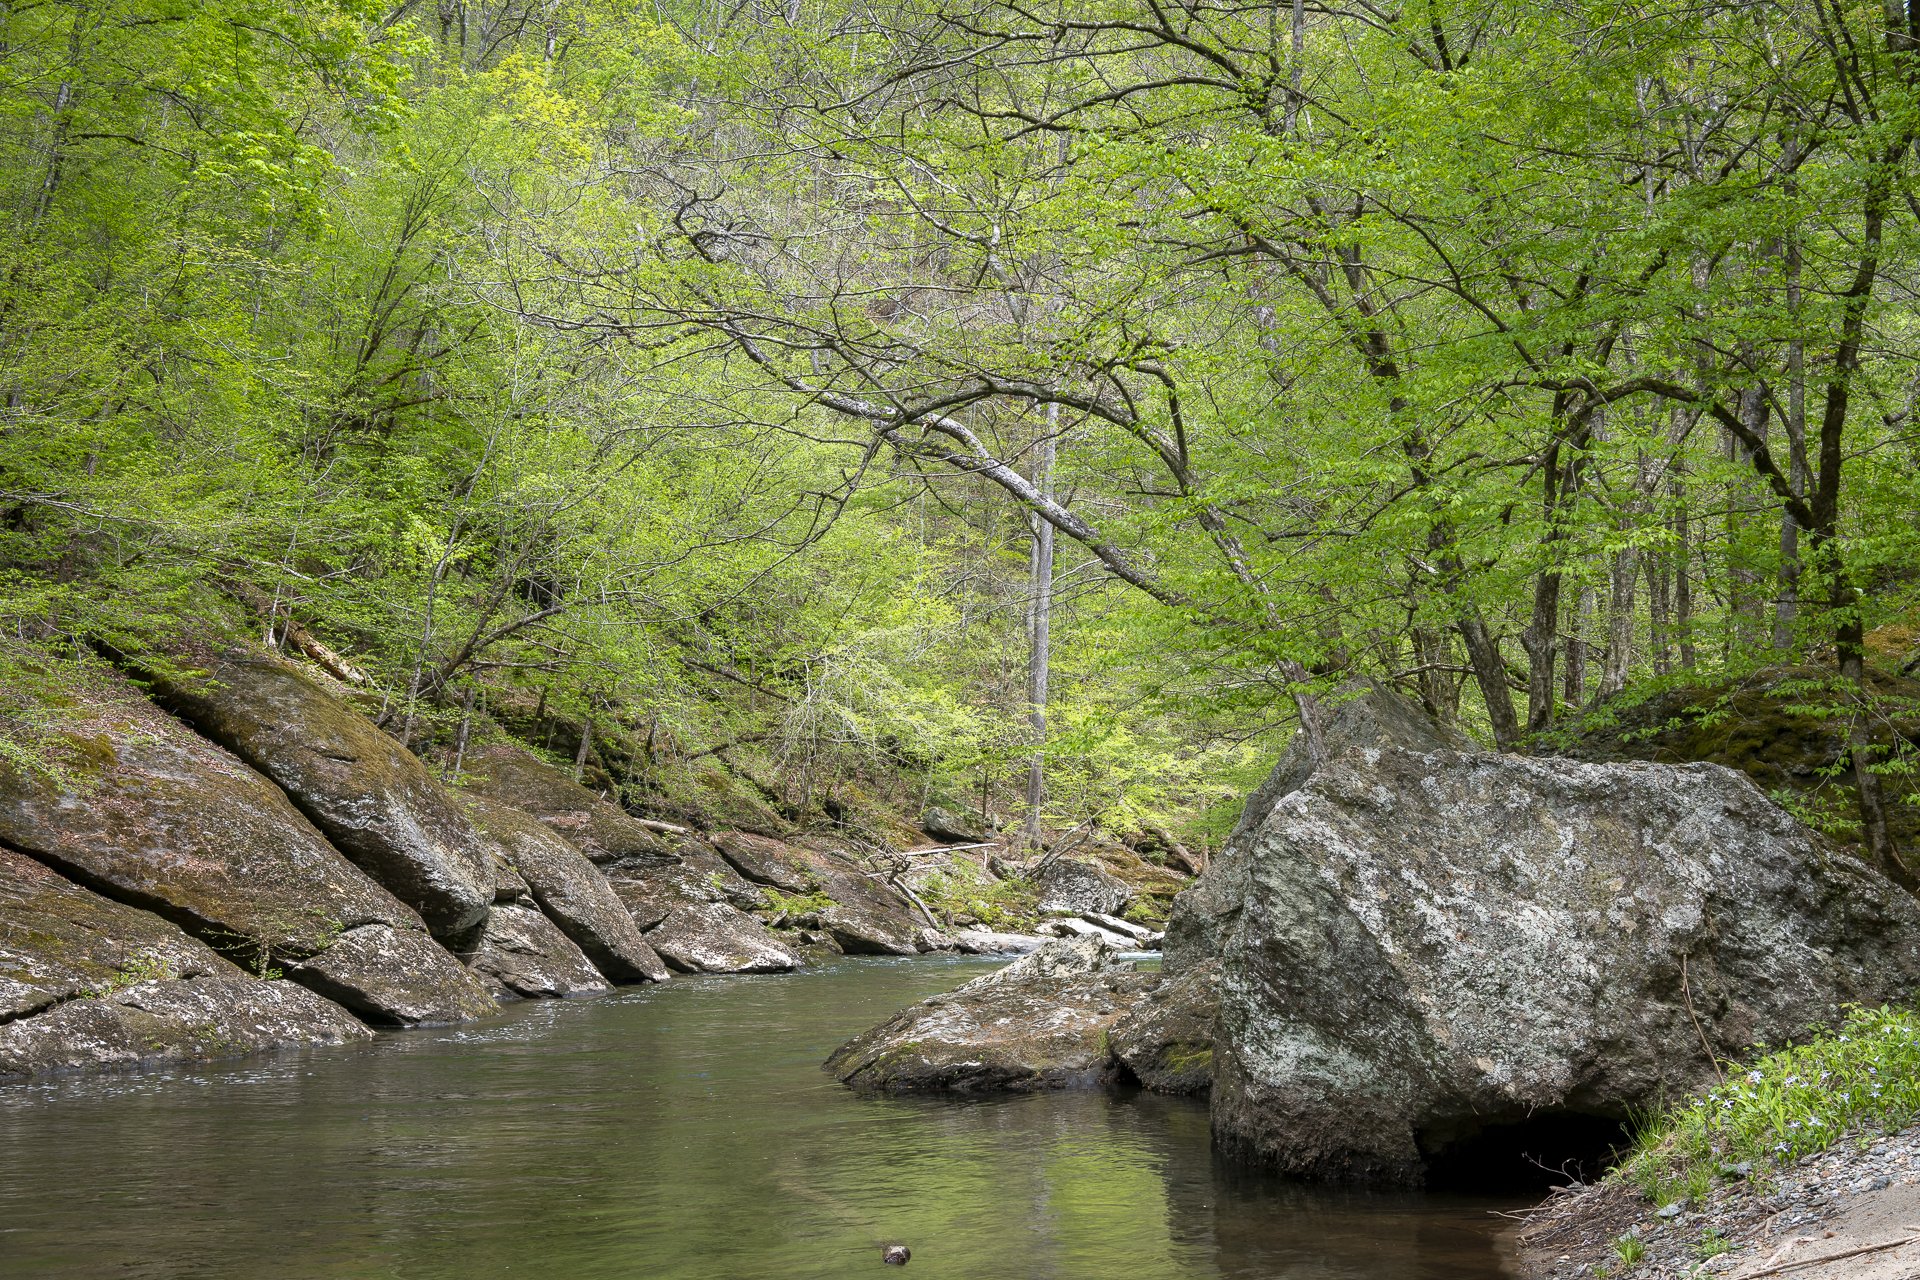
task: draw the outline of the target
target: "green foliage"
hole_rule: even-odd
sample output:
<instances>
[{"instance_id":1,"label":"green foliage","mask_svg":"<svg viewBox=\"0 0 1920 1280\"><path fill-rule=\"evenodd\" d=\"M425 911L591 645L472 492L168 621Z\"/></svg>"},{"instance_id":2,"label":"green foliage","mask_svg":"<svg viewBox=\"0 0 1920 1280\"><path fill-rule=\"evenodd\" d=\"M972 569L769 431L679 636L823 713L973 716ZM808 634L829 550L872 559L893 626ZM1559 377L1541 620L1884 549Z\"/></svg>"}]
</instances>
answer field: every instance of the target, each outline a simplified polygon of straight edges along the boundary
<instances>
[{"instance_id":1,"label":"green foliage","mask_svg":"<svg viewBox=\"0 0 1920 1280\"><path fill-rule=\"evenodd\" d=\"M1908 1010L1853 1008L1837 1030L1766 1055L1747 1066L1730 1069L1723 1084L1647 1126L1619 1171L1659 1203L1700 1198L1714 1177L1729 1169L1783 1165L1847 1138L1865 1138L1906 1127L1920 1114L1920 1017Z\"/></svg>"}]
</instances>

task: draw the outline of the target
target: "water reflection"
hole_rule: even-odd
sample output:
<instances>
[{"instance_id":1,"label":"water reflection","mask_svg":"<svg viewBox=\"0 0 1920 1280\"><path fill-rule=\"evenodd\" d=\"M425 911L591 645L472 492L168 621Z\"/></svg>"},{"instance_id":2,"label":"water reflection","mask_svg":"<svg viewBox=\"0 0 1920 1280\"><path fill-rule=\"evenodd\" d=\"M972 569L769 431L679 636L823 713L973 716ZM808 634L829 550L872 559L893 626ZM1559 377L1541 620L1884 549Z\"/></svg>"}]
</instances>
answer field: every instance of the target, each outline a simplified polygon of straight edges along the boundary
<instances>
[{"instance_id":1,"label":"water reflection","mask_svg":"<svg viewBox=\"0 0 1920 1280\"><path fill-rule=\"evenodd\" d=\"M465 1280L520 1276L670 1280L788 1280L881 1274L879 1246L898 1239L914 1248L911 1275L927 1280L1232 1278L1302 1280L1391 1277L1467 1280L1500 1275L1486 1204L1312 1192L1218 1167L1208 1151L1204 1107L1151 1096L1054 1095L969 1102L855 1099L817 1069L834 1044L910 1001L992 966L978 961L859 961L789 977L687 980L591 1002L525 1004L482 1026L384 1036L374 1043L215 1068L0 1088L0 1276Z\"/></svg>"}]
</instances>

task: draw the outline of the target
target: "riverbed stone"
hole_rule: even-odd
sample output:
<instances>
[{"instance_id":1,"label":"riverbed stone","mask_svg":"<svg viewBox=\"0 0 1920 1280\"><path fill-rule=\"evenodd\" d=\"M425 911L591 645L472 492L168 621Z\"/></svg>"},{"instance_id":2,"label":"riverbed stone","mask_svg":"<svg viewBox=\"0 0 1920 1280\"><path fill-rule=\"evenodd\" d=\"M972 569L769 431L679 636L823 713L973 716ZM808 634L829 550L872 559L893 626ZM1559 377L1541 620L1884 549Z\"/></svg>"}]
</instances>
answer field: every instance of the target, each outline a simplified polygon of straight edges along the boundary
<instances>
[{"instance_id":1,"label":"riverbed stone","mask_svg":"<svg viewBox=\"0 0 1920 1280\"><path fill-rule=\"evenodd\" d=\"M0 847L0 1080L24 1079L60 1070L221 1057L285 1045L343 1043L368 1037L368 1031L342 1009L289 982L266 981L248 974L159 916L96 895L22 853Z\"/></svg>"},{"instance_id":2,"label":"riverbed stone","mask_svg":"<svg viewBox=\"0 0 1920 1280\"><path fill-rule=\"evenodd\" d=\"M484 835L493 842L499 858L526 887L533 903L579 947L602 974L616 982L663 981L670 975L667 967L642 935L640 927L603 872L566 839L530 815L508 806L469 796L469 812Z\"/></svg>"},{"instance_id":3,"label":"riverbed stone","mask_svg":"<svg viewBox=\"0 0 1920 1280\"><path fill-rule=\"evenodd\" d=\"M1057 940L997 971L915 1005L839 1047L824 1067L854 1089L888 1093L948 1092L965 1094L1096 1087L1110 1075L1106 1033L1159 979L1157 975L1137 972L1098 939Z\"/></svg>"},{"instance_id":4,"label":"riverbed stone","mask_svg":"<svg viewBox=\"0 0 1920 1280\"><path fill-rule=\"evenodd\" d=\"M666 839L614 804L574 780L569 774L515 743L501 741L472 746L463 762L464 787L474 795L532 816L562 836L595 864L671 864L679 860Z\"/></svg>"},{"instance_id":5,"label":"riverbed stone","mask_svg":"<svg viewBox=\"0 0 1920 1280\"><path fill-rule=\"evenodd\" d=\"M481 924L493 899L493 878L481 840L455 801L418 759L310 673L283 659L261 651L235 649L211 661L204 673L153 672L156 691L169 708L273 780L343 854L421 915L436 936L454 937Z\"/></svg>"},{"instance_id":6,"label":"riverbed stone","mask_svg":"<svg viewBox=\"0 0 1920 1280\"><path fill-rule=\"evenodd\" d=\"M276 786L240 760L153 706L123 678L97 671L67 716L68 732L83 746L76 763L58 775L0 764L0 839L107 896L160 914L249 969L284 968L297 980L376 1022L410 1022L414 1008L433 1007L437 1021L468 1016L491 1007L484 993L454 959L428 939L421 917L338 852ZM335 947L348 933L392 936L381 948Z\"/></svg>"},{"instance_id":7,"label":"riverbed stone","mask_svg":"<svg viewBox=\"0 0 1920 1280\"><path fill-rule=\"evenodd\" d=\"M889 883L884 872L863 862L857 855L829 840L784 842L746 833L729 832L715 835L712 845L743 878L786 894L827 900L807 910L799 924L827 931L843 953L913 955L928 949L922 938L929 924L900 889Z\"/></svg>"},{"instance_id":8,"label":"riverbed stone","mask_svg":"<svg viewBox=\"0 0 1920 1280\"><path fill-rule=\"evenodd\" d=\"M1245 867L1247 893L1223 939L1211 1122L1224 1153L1304 1177L1410 1183L1422 1180L1429 1160L1488 1128L1569 1113L1622 1121L1714 1079L1714 1059L1743 1057L1756 1042L1782 1043L1838 1016L1844 1003L1909 1000L1920 988L1920 904L1858 861L1827 848L1737 772L1716 765L1594 764L1472 753L1363 746L1342 751L1243 832L1222 859Z\"/></svg>"},{"instance_id":9,"label":"riverbed stone","mask_svg":"<svg viewBox=\"0 0 1920 1280\"><path fill-rule=\"evenodd\" d=\"M531 907L495 906L480 934L463 956L472 970L514 996L525 998L566 998L601 994L613 988L585 954L541 912Z\"/></svg>"}]
</instances>

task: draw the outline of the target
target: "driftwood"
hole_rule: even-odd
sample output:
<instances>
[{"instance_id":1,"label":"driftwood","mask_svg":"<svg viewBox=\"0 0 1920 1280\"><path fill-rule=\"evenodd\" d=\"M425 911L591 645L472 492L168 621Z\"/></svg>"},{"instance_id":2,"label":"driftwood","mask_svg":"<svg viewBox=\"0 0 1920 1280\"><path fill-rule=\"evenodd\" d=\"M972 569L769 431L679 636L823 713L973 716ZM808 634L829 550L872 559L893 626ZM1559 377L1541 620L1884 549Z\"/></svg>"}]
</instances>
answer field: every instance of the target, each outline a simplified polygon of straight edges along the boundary
<instances>
[{"instance_id":1,"label":"driftwood","mask_svg":"<svg viewBox=\"0 0 1920 1280\"><path fill-rule=\"evenodd\" d=\"M1740 1273L1733 1280L1757 1280L1761 1277L1777 1275L1803 1268L1846 1259L1871 1253L1888 1251L1920 1241L1920 1233L1894 1240L1776 1264L1755 1271ZM1908 1226L1906 1230L1915 1231L1916 1227Z\"/></svg>"}]
</instances>

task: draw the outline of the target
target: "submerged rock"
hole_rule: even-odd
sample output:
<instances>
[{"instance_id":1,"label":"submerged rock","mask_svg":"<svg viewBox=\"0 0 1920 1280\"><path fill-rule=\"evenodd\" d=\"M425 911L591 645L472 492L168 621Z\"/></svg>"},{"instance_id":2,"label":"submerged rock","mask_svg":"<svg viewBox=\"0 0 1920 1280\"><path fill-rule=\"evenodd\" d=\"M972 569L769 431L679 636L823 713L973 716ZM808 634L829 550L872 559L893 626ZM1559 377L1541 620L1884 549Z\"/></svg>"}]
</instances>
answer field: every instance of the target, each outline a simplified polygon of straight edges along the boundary
<instances>
[{"instance_id":1,"label":"submerged rock","mask_svg":"<svg viewBox=\"0 0 1920 1280\"><path fill-rule=\"evenodd\" d=\"M481 924L493 899L493 878L480 839L458 806L417 757L381 731L361 713L293 664L265 653L234 651L222 657L203 678L157 678L155 687L172 710L275 781L339 850L422 916L436 936L454 936Z\"/></svg>"},{"instance_id":2,"label":"submerged rock","mask_svg":"<svg viewBox=\"0 0 1920 1280\"><path fill-rule=\"evenodd\" d=\"M1367 747L1343 751L1243 829L1224 858L1244 874L1245 894L1220 935L1221 983L1211 1120L1224 1152L1308 1177L1415 1182L1431 1157L1487 1128L1568 1113L1621 1119L1713 1079L1713 1057L1736 1057L1759 1039L1776 1044L1836 1017L1843 1002L1906 999L1920 988L1920 904L1853 859L1829 852L1739 774L1716 765L1588 764L1493 755Z\"/></svg>"},{"instance_id":3,"label":"submerged rock","mask_svg":"<svg viewBox=\"0 0 1920 1280\"><path fill-rule=\"evenodd\" d=\"M527 998L562 998L600 994L613 989L584 953L544 915L529 907L501 906L494 909L466 957L471 968L516 996Z\"/></svg>"},{"instance_id":4,"label":"submerged rock","mask_svg":"<svg viewBox=\"0 0 1920 1280\"><path fill-rule=\"evenodd\" d=\"M343 1010L289 982L263 980L244 972L163 919L95 895L22 854L0 847L0 1080L20 1079L65 1069L225 1057L261 1049L301 1044L336 1044L369 1037L369 1032Z\"/></svg>"},{"instance_id":5,"label":"submerged rock","mask_svg":"<svg viewBox=\"0 0 1920 1280\"><path fill-rule=\"evenodd\" d=\"M277 787L242 762L155 708L122 680L101 675L84 708L71 711L74 739L84 745L84 767L62 779L0 763L0 838L111 898L159 913L250 969L285 968L289 976L375 1022L412 1023L427 1009L433 1021L454 1021L489 1011L493 1001L453 958L429 939L419 916L337 851Z\"/></svg>"},{"instance_id":6,"label":"submerged rock","mask_svg":"<svg viewBox=\"0 0 1920 1280\"><path fill-rule=\"evenodd\" d=\"M529 815L499 804L476 799L470 801L471 812L485 835L494 842L499 855L545 915L582 950L600 972L616 982L661 981L670 976L666 966L642 936L641 929L603 873L564 838Z\"/></svg>"},{"instance_id":7,"label":"submerged rock","mask_svg":"<svg viewBox=\"0 0 1920 1280\"><path fill-rule=\"evenodd\" d=\"M827 1061L824 1067L853 1088L885 1092L1020 1092L1099 1085L1110 1069L1105 1037L1112 1026L1159 978L1135 971L1097 939L1055 941L997 971L915 1005L842 1046Z\"/></svg>"}]
</instances>

